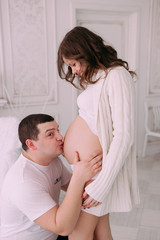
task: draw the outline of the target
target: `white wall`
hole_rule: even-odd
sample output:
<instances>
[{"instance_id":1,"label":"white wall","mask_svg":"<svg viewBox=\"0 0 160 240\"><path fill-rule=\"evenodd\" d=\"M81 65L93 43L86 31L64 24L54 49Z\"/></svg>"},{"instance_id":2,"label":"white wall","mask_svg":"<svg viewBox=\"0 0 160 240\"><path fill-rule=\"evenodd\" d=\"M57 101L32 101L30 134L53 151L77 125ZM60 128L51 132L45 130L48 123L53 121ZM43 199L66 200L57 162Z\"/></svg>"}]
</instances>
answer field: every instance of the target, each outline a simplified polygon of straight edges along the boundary
<instances>
[{"instance_id":1,"label":"white wall","mask_svg":"<svg viewBox=\"0 0 160 240\"><path fill-rule=\"evenodd\" d=\"M128 61L131 69L137 71L138 79L136 84L137 100L137 140L138 144L137 155L141 156L144 136L144 102L147 98L152 101L160 101L160 73L159 69L160 59L160 0L56 0L0 0L0 105L0 116L4 116L17 115L21 118L30 113L43 112L53 115L59 123L61 131L64 134L68 126L77 114L76 99L78 92L68 84L58 78L56 63L58 46L67 31L76 25L82 25L88 27L100 34L103 38L114 46L118 52L119 56ZM153 153L159 150L159 142L152 141L148 146L147 153Z\"/></svg>"}]
</instances>

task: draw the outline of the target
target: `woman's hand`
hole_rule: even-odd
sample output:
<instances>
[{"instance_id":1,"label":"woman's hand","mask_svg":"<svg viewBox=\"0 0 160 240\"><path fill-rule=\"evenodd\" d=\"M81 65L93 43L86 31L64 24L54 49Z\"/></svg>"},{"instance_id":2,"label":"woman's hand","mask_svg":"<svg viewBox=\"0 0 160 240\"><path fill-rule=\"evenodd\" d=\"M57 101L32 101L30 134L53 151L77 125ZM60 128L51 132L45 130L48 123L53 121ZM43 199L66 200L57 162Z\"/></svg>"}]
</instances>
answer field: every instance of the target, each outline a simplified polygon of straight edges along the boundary
<instances>
[{"instance_id":1,"label":"woman's hand","mask_svg":"<svg viewBox=\"0 0 160 240\"><path fill-rule=\"evenodd\" d=\"M97 201L91 197L85 192L84 191L82 198L83 196L84 201L82 205L84 209L87 208L95 207L101 204L101 203Z\"/></svg>"}]
</instances>

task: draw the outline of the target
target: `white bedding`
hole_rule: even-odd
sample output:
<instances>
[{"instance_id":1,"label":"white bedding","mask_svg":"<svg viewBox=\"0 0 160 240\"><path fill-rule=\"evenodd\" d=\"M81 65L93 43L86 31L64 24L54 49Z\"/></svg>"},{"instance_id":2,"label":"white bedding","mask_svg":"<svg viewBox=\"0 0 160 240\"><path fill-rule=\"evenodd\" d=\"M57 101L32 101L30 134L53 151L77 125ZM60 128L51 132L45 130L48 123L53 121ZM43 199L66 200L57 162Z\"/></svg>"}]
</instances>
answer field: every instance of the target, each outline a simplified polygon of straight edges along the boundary
<instances>
[{"instance_id":1,"label":"white bedding","mask_svg":"<svg viewBox=\"0 0 160 240\"><path fill-rule=\"evenodd\" d=\"M21 152L21 144L18 138L18 126L19 122L18 118L14 117L0 117L0 191L1 193L1 188L4 177L8 170L11 166L16 160L20 154Z\"/></svg>"}]
</instances>

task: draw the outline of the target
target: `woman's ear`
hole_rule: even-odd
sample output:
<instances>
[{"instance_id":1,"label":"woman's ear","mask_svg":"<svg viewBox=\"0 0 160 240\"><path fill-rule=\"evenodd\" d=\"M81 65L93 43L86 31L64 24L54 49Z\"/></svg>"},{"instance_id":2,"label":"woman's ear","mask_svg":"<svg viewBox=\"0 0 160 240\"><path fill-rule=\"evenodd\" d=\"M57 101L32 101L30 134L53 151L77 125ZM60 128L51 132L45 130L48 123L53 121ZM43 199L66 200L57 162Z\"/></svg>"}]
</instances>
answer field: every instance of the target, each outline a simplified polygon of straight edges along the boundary
<instances>
[{"instance_id":1,"label":"woman's ear","mask_svg":"<svg viewBox=\"0 0 160 240\"><path fill-rule=\"evenodd\" d=\"M26 140L26 145L27 145L29 149L34 150L38 149L37 148L35 145L33 140L29 139Z\"/></svg>"}]
</instances>

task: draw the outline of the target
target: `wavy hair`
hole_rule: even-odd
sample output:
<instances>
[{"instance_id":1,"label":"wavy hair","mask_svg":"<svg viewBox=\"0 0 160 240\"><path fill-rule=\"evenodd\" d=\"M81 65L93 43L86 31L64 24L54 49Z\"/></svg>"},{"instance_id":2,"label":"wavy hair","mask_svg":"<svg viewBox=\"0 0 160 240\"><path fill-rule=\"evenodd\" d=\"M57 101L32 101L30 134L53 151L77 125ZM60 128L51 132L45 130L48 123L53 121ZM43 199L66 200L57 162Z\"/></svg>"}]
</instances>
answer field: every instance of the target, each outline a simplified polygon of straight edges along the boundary
<instances>
[{"instance_id":1,"label":"wavy hair","mask_svg":"<svg viewBox=\"0 0 160 240\"><path fill-rule=\"evenodd\" d=\"M72 70L70 66L68 66L68 70L65 69L65 64L63 60L63 57L67 59L79 61L81 64L85 63L87 67L85 73L81 76L77 76L78 78L80 87L84 89L84 85L93 84L99 80L92 82L92 77L95 72L95 70L102 69L107 73L107 69L112 68L119 66L123 66L133 77L136 73L130 70L127 62L117 57L117 52L112 46L105 44L104 40L98 35L86 28L81 26L77 26L66 34L58 49L58 57L57 61L58 73L61 79L64 79L69 82L77 88L78 88L74 82L75 78L76 78L75 74L72 74Z\"/></svg>"}]
</instances>

